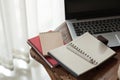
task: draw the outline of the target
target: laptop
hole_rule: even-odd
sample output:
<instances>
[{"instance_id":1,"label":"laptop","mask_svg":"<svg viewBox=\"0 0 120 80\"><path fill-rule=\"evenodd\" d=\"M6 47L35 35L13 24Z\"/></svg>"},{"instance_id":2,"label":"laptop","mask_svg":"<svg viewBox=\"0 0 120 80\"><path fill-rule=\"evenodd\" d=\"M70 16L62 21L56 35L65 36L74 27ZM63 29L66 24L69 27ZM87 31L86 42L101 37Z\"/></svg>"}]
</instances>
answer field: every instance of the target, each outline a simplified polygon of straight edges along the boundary
<instances>
[{"instance_id":1,"label":"laptop","mask_svg":"<svg viewBox=\"0 0 120 80\"><path fill-rule=\"evenodd\" d=\"M99 35L101 35L105 38L109 40L108 45L110 47L115 47L120 46L120 0L67 0L63 1L65 2L65 17L68 28L71 35L72 39L74 39L86 32L88 32L95 36L95 37Z\"/></svg>"}]
</instances>

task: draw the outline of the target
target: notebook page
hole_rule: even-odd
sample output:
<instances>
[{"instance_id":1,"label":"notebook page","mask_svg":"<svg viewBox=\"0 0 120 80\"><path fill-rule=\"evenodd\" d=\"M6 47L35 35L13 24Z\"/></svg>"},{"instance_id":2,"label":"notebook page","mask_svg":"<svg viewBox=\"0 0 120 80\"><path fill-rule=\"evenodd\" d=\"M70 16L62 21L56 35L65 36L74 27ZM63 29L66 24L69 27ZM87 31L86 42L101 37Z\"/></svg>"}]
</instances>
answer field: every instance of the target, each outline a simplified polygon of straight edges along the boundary
<instances>
[{"instance_id":1,"label":"notebook page","mask_svg":"<svg viewBox=\"0 0 120 80\"><path fill-rule=\"evenodd\" d=\"M90 34L88 33L86 33L81 36L77 38L73 41L70 43L72 43L77 46L77 47L83 51L88 55L93 58L97 63L98 61L98 65L99 64L110 57L114 55L112 54L115 54L115 52L100 41Z\"/></svg>"}]
</instances>

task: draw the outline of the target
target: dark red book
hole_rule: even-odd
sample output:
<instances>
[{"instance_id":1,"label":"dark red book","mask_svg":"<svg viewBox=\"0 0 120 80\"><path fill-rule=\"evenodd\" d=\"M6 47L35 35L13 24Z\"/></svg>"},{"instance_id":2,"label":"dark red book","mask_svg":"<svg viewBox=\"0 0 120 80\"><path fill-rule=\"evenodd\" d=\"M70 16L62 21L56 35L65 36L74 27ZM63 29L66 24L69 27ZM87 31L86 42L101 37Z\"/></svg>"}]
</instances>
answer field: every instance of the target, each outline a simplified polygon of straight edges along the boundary
<instances>
[{"instance_id":1,"label":"dark red book","mask_svg":"<svg viewBox=\"0 0 120 80\"><path fill-rule=\"evenodd\" d=\"M35 50L46 63L52 68L58 65L58 62L54 59L49 56L43 56L42 51L42 46L41 45L39 36L38 36L28 39L27 43Z\"/></svg>"}]
</instances>

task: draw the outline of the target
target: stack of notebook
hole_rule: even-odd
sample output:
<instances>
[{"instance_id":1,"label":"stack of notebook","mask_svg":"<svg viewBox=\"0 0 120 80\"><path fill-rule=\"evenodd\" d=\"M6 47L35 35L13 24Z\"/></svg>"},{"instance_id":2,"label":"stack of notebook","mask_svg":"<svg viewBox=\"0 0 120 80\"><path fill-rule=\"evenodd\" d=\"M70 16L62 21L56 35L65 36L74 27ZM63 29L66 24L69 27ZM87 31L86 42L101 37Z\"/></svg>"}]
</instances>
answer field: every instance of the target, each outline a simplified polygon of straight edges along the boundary
<instances>
[{"instance_id":1,"label":"stack of notebook","mask_svg":"<svg viewBox=\"0 0 120 80\"><path fill-rule=\"evenodd\" d=\"M49 50L59 47L63 45L63 40L60 32L54 32L56 31L52 32L48 32L40 33L39 35L32 38L28 39L27 43L32 47L43 60L52 68L58 65L58 63L55 59L50 57L47 53Z\"/></svg>"},{"instance_id":2,"label":"stack of notebook","mask_svg":"<svg viewBox=\"0 0 120 80\"><path fill-rule=\"evenodd\" d=\"M47 32L41 33L38 35L32 38L28 39L27 43L31 46L31 48L35 50L37 54L33 55L31 55L34 59L36 55L36 58L40 58L39 57L41 58L52 68L58 65L58 62L54 59L47 55L45 55L42 53L48 54L46 52L50 49L47 48L51 47L54 48L59 46L63 44L62 42L64 42L64 44L65 44L71 41L72 40L67 26L65 22L63 23L54 30L54 32ZM54 47L50 45L52 44L56 44L57 43L58 44L59 41L59 45L55 45L54 46ZM50 35L52 37L46 37ZM61 40L61 36L62 34L62 38ZM56 38L58 39L60 40L56 40ZM48 49L47 51L44 49ZM45 41L44 38L43 37L45 37ZM37 56L38 54L39 56L40 57ZM57 35L59 36L56 36Z\"/></svg>"},{"instance_id":3,"label":"stack of notebook","mask_svg":"<svg viewBox=\"0 0 120 80\"><path fill-rule=\"evenodd\" d=\"M98 66L107 60L114 55L115 55L115 51L114 51L110 48L104 44L105 42L104 43L97 39L88 32L84 33L84 34L77 38L72 41L71 41L64 45L61 33L59 32L47 32L43 33L40 33L39 36L33 37L35 38L28 39L28 43L37 53L48 65L52 68L58 65L59 64L69 72L73 75L77 77L90 70Z\"/></svg>"}]
</instances>

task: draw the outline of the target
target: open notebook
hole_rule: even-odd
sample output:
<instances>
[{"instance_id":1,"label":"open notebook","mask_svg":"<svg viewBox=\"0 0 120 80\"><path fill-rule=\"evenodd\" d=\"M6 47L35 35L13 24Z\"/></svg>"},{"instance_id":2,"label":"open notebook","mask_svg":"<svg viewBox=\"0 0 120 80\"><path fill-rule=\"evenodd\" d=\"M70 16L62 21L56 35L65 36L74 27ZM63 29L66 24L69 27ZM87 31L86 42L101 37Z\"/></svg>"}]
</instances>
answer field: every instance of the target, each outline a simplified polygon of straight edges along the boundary
<instances>
[{"instance_id":1,"label":"open notebook","mask_svg":"<svg viewBox=\"0 0 120 80\"><path fill-rule=\"evenodd\" d=\"M65 68L75 76L78 76L99 65L106 60L111 57L115 54L115 52L100 41L93 36L87 32L86 33L79 37L75 39L69 43L65 45L58 48L54 49L50 51L49 50L49 55L56 59L61 65L62 66Z\"/></svg>"}]
</instances>

